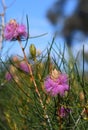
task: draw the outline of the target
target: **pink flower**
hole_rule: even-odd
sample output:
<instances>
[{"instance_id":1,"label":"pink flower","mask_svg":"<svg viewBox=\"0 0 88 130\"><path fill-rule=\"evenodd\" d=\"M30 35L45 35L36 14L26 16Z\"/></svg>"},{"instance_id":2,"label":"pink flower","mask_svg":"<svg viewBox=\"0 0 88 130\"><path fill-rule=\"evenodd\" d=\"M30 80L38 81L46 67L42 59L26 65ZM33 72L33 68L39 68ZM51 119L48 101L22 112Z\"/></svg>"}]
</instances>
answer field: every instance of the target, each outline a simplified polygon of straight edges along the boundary
<instances>
[{"instance_id":1,"label":"pink flower","mask_svg":"<svg viewBox=\"0 0 88 130\"><path fill-rule=\"evenodd\" d=\"M61 118L68 116L68 115L71 111L71 109L67 108L66 108L62 106L59 111L58 114Z\"/></svg>"},{"instance_id":2,"label":"pink flower","mask_svg":"<svg viewBox=\"0 0 88 130\"><path fill-rule=\"evenodd\" d=\"M5 76L5 78L8 82L9 81L12 79L12 76L8 71Z\"/></svg>"},{"instance_id":3,"label":"pink flower","mask_svg":"<svg viewBox=\"0 0 88 130\"><path fill-rule=\"evenodd\" d=\"M50 94L51 96L55 96L59 94L60 96L64 96L66 90L67 92L69 90L69 86L67 80L68 82L68 78L66 74L62 74L55 69L55 70L52 71L51 75L48 76L45 81L44 84L46 92Z\"/></svg>"},{"instance_id":4,"label":"pink flower","mask_svg":"<svg viewBox=\"0 0 88 130\"><path fill-rule=\"evenodd\" d=\"M20 26L20 24L15 21L17 20L10 20L10 21L5 27L4 34L4 38L7 40L11 40L9 41L14 40L18 40L21 39L19 40L27 38L27 34L25 25L21 24Z\"/></svg>"},{"instance_id":5,"label":"pink flower","mask_svg":"<svg viewBox=\"0 0 88 130\"><path fill-rule=\"evenodd\" d=\"M28 63L25 63L24 61L20 63L20 69L28 73L29 73L29 68L27 64Z\"/></svg>"},{"instance_id":6,"label":"pink flower","mask_svg":"<svg viewBox=\"0 0 88 130\"><path fill-rule=\"evenodd\" d=\"M23 25L19 25L18 27L18 31L17 29L19 35L23 37L27 37L27 32L25 31L26 29L25 25L21 24Z\"/></svg>"}]
</instances>

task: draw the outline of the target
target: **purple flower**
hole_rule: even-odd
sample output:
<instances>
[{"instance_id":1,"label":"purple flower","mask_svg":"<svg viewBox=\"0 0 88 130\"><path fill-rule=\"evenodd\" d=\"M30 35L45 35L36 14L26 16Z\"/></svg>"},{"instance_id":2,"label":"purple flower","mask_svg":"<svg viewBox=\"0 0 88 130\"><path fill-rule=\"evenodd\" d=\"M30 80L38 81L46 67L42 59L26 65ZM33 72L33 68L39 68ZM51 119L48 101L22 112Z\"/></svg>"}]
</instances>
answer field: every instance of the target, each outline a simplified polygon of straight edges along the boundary
<instances>
[{"instance_id":1,"label":"purple flower","mask_svg":"<svg viewBox=\"0 0 88 130\"><path fill-rule=\"evenodd\" d=\"M69 90L69 86L67 80L68 82L68 78L66 74L62 74L55 69L55 70L52 71L51 75L48 76L45 81L44 84L47 94L48 92L51 96L55 96L59 94L60 96L64 96L66 90L67 92Z\"/></svg>"},{"instance_id":2,"label":"purple flower","mask_svg":"<svg viewBox=\"0 0 88 130\"><path fill-rule=\"evenodd\" d=\"M71 109L67 108L66 108L62 106L59 111L58 114L61 118L62 116L62 118L67 116L71 111Z\"/></svg>"},{"instance_id":3,"label":"purple flower","mask_svg":"<svg viewBox=\"0 0 88 130\"><path fill-rule=\"evenodd\" d=\"M28 63L25 63L24 61L20 63L20 69L28 73L29 73L29 68L27 64Z\"/></svg>"},{"instance_id":4,"label":"purple flower","mask_svg":"<svg viewBox=\"0 0 88 130\"><path fill-rule=\"evenodd\" d=\"M10 21L5 27L4 34L4 38L7 40L11 40L9 41L14 40L19 40L20 38L20 40L24 38L24 39L27 38L27 34L25 25L21 24L20 26L16 21L17 20L12 19L14 20L10 20Z\"/></svg>"},{"instance_id":5,"label":"purple flower","mask_svg":"<svg viewBox=\"0 0 88 130\"><path fill-rule=\"evenodd\" d=\"M23 25L19 25L18 27L18 31L17 29L19 36L26 38L27 38L27 34L25 25L21 24Z\"/></svg>"},{"instance_id":6,"label":"purple flower","mask_svg":"<svg viewBox=\"0 0 88 130\"><path fill-rule=\"evenodd\" d=\"M5 78L8 82L9 81L12 79L12 76L8 71L5 76Z\"/></svg>"}]
</instances>

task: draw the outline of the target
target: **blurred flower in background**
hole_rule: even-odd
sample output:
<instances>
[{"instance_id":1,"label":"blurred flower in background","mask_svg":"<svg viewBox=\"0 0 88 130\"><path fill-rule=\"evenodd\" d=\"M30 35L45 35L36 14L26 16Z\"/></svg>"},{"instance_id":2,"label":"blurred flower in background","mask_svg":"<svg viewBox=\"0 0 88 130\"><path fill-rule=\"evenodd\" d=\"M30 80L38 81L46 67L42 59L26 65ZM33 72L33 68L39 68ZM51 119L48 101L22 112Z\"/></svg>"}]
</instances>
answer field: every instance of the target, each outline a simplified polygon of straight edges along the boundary
<instances>
[{"instance_id":1,"label":"blurred flower in background","mask_svg":"<svg viewBox=\"0 0 88 130\"><path fill-rule=\"evenodd\" d=\"M29 68L26 62L24 61L20 62L20 66L19 64L20 69L28 73L29 73Z\"/></svg>"},{"instance_id":2,"label":"blurred flower in background","mask_svg":"<svg viewBox=\"0 0 88 130\"><path fill-rule=\"evenodd\" d=\"M9 81L13 78L12 77L11 73L7 72L6 71L5 78L8 82Z\"/></svg>"}]
</instances>

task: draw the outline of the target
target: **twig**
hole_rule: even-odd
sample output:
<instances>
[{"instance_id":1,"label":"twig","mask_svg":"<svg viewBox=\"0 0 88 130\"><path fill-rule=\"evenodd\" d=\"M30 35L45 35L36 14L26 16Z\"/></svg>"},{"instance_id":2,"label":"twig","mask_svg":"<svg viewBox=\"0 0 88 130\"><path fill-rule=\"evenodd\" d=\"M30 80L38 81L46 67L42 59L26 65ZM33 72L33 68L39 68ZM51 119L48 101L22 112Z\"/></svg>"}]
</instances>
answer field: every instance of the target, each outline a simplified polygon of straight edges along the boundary
<instances>
[{"instance_id":1,"label":"twig","mask_svg":"<svg viewBox=\"0 0 88 130\"><path fill-rule=\"evenodd\" d=\"M5 2L6 1L2 0L2 4L3 12L1 14L0 12L1 22L0 35L0 51L2 47L2 43L4 38L4 31L5 21L5 17L6 7Z\"/></svg>"},{"instance_id":2,"label":"twig","mask_svg":"<svg viewBox=\"0 0 88 130\"><path fill-rule=\"evenodd\" d=\"M47 114L46 110L44 105L39 91L36 83L32 72L31 66L28 62L24 49L20 40L18 40L19 43L23 53L25 62L27 63L29 69L30 75L32 79L33 85L34 83L35 90L39 98L40 103L42 108L43 108L45 116L45 120L46 118L49 125L50 129L51 130L53 130L52 127L49 117Z\"/></svg>"}]
</instances>

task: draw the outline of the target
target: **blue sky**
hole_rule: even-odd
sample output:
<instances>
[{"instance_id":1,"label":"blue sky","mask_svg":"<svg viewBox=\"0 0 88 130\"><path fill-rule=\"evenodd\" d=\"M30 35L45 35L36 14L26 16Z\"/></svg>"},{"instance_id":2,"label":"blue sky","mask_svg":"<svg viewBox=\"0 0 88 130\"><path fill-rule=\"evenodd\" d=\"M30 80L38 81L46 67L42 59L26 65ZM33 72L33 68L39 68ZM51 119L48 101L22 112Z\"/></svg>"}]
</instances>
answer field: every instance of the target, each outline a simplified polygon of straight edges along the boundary
<instances>
[{"instance_id":1,"label":"blue sky","mask_svg":"<svg viewBox=\"0 0 88 130\"><path fill-rule=\"evenodd\" d=\"M14 0L8 0L7 2L6 0L6 5L10 7L6 10L6 22L7 22L11 19L15 18L18 22L26 23L26 15L28 15L29 21L29 28L30 36L34 36L39 35L45 33L49 33L45 36L34 39L29 39L28 45L26 49L27 53L29 50L29 45L32 43L34 43L37 49L42 50L44 50L47 46L49 41L50 43L53 37L53 31L54 29L46 18L46 13L48 9L52 6L55 1L56 0L44 0L46 1L38 0L15 0L14 2L12 1ZM16 42L4 42L4 47L2 55L4 56L7 55L6 52L8 51L8 56L9 55L16 54L21 55L22 53L18 43ZM71 15L72 11L74 11L74 7L77 0L73 0L74 3L71 2L71 0L68 0L68 2L65 9L64 8L65 15ZM58 43L63 42L63 40L60 36L57 41ZM12 2L13 2L13 4L11 4ZM23 44L24 46L24 43ZM9 52L8 50L9 49Z\"/></svg>"},{"instance_id":2,"label":"blue sky","mask_svg":"<svg viewBox=\"0 0 88 130\"><path fill-rule=\"evenodd\" d=\"M52 36L52 29L50 24L46 18L46 12L51 5L52 7L52 5L55 0L49 0L45 1L39 0L15 0L15 2L11 5L12 1L13 0L8 0L7 2L6 0L6 5L10 7L6 10L6 22L7 22L11 19L15 18L18 22L21 22L26 23L26 15L28 15L29 21L29 27L30 35L33 36L39 35L44 33L48 33L47 35L39 38L33 39L29 39L29 41L28 48L30 43L34 43L38 49L43 50L47 45L47 44L50 40ZM18 44L14 42L9 43L7 42L4 43L3 55L7 54L5 53L11 45L11 48L8 53L9 55L14 54L18 52L19 53L21 53L21 51ZM11 6L9 6L10 4ZM19 47L19 51L18 49Z\"/></svg>"}]
</instances>

